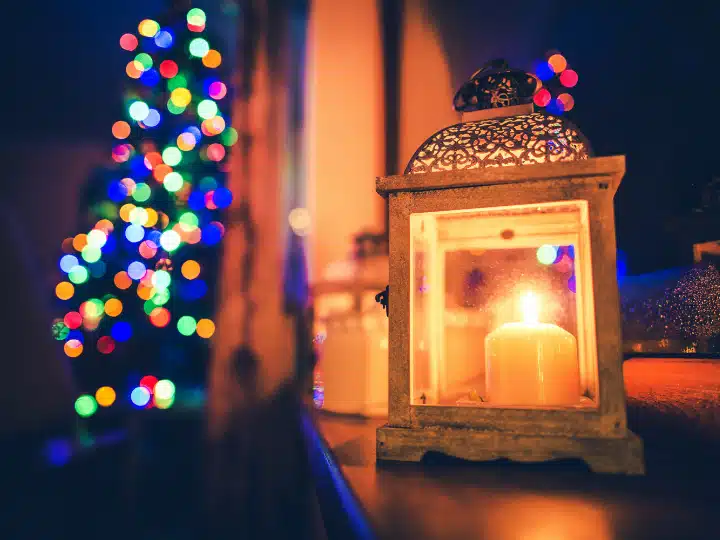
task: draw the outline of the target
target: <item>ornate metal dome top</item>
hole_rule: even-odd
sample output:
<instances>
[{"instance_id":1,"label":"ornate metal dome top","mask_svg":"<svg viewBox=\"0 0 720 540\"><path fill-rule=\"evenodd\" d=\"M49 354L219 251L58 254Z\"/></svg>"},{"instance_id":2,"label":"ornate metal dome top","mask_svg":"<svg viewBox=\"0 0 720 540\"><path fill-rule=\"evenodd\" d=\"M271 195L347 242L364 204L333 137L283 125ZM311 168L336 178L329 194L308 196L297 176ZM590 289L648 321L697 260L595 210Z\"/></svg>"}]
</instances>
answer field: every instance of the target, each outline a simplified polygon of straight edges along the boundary
<instances>
[{"instance_id":1,"label":"ornate metal dome top","mask_svg":"<svg viewBox=\"0 0 720 540\"><path fill-rule=\"evenodd\" d=\"M539 85L534 76L518 70L511 70L503 60L495 60L476 73L457 93L454 100L455 109L464 113L521 105L529 107L527 113L511 116L486 118L461 123L440 130L424 142L411 158L405 170L405 174L410 174L491 167L535 164L549 162L584 160L592 155L589 141L573 124L563 118L539 112L531 112L532 97Z\"/></svg>"},{"instance_id":2,"label":"ornate metal dome top","mask_svg":"<svg viewBox=\"0 0 720 540\"><path fill-rule=\"evenodd\" d=\"M502 59L497 59L489 62L475 73L471 77L456 93L453 102L455 110L459 112L469 112L479 110L531 103L534 94L541 84L535 76L523 71L509 68L508 63Z\"/></svg>"}]
</instances>

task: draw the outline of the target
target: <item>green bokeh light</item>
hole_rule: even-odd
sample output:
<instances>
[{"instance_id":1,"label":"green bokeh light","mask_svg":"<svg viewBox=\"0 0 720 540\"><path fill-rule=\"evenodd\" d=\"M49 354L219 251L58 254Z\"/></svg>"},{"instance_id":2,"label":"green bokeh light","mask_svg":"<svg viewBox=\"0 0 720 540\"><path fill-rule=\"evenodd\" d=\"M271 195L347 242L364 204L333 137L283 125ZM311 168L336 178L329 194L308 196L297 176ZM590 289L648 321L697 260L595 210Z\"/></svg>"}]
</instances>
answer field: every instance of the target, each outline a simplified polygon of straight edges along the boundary
<instances>
[{"instance_id":1,"label":"green bokeh light","mask_svg":"<svg viewBox=\"0 0 720 540\"><path fill-rule=\"evenodd\" d=\"M235 128L230 127L223 131L220 137L222 142L226 146L232 146L237 143L238 138L238 134Z\"/></svg>"},{"instance_id":2,"label":"green bokeh light","mask_svg":"<svg viewBox=\"0 0 720 540\"><path fill-rule=\"evenodd\" d=\"M130 104L128 111L131 118L136 121L142 121L146 119L149 113L149 108L147 104L141 101L135 101Z\"/></svg>"},{"instance_id":3,"label":"green bokeh light","mask_svg":"<svg viewBox=\"0 0 720 540\"><path fill-rule=\"evenodd\" d=\"M84 283L88 280L88 272L86 268L79 265L72 268L68 275L71 282L77 285Z\"/></svg>"},{"instance_id":4,"label":"green bokeh light","mask_svg":"<svg viewBox=\"0 0 720 540\"><path fill-rule=\"evenodd\" d=\"M150 198L152 191L149 185L145 183L138 183L135 188L132 195L133 199L138 202L145 202Z\"/></svg>"},{"instance_id":5,"label":"green bokeh light","mask_svg":"<svg viewBox=\"0 0 720 540\"><path fill-rule=\"evenodd\" d=\"M78 397L75 402L75 409L78 415L84 418L91 417L97 410L97 404L96 400L91 396L86 394Z\"/></svg>"},{"instance_id":6,"label":"green bokeh light","mask_svg":"<svg viewBox=\"0 0 720 540\"><path fill-rule=\"evenodd\" d=\"M156 289L161 290L167 289L170 285L172 279L170 274L164 270L157 270L153 275L152 279L153 285Z\"/></svg>"},{"instance_id":7,"label":"green bokeh light","mask_svg":"<svg viewBox=\"0 0 720 540\"><path fill-rule=\"evenodd\" d=\"M196 214L192 212L185 212L179 217L178 221L185 231L191 231L197 228L199 224L199 220Z\"/></svg>"},{"instance_id":8,"label":"green bokeh light","mask_svg":"<svg viewBox=\"0 0 720 540\"><path fill-rule=\"evenodd\" d=\"M182 188L184 182L182 176L176 172L172 172L167 174L163 180L163 184L166 190L170 192L175 192Z\"/></svg>"},{"instance_id":9,"label":"green bokeh light","mask_svg":"<svg viewBox=\"0 0 720 540\"><path fill-rule=\"evenodd\" d=\"M193 8L188 11L187 16L187 20L188 24L195 26L204 26L206 23L206 16L204 11L198 8Z\"/></svg>"},{"instance_id":10,"label":"green bokeh light","mask_svg":"<svg viewBox=\"0 0 720 540\"><path fill-rule=\"evenodd\" d=\"M151 299L144 302L143 307L145 314L149 316L149 315L159 306Z\"/></svg>"},{"instance_id":11,"label":"green bokeh light","mask_svg":"<svg viewBox=\"0 0 720 540\"><path fill-rule=\"evenodd\" d=\"M100 249L89 245L87 245L81 250L81 255L84 260L89 263L97 262L101 257L102 253Z\"/></svg>"},{"instance_id":12,"label":"green bokeh light","mask_svg":"<svg viewBox=\"0 0 720 540\"><path fill-rule=\"evenodd\" d=\"M167 86L169 91L174 90L178 88L187 88L187 78L182 74L177 74L176 76L168 80Z\"/></svg>"},{"instance_id":13,"label":"green bokeh light","mask_svg":"<svg viewBox=\"0 0 720 540\"><path fill-rule=\"evenodd\" d=\"M197 324L194 318L186 315L180 318L177 323L177 329L182 335L189 336L195 332Z\"/></svg>"},{"instance_id":14,"label":"green bokeh light","mask_svg":"<svg viewBox=\"0 0 720 540\"><path fill-rule=\"evenodd\" d=\"M162 158L165 163L170 166L173 167L179 164L182 160L182 153L177 147L171 146L164 149L162 153Z\"/></svg>"},{"instance_id":15,"label":"green bokeh light","mask_svg":"<svg viewBox=\"0 0 720 540\"><path fill-rule=\"evenodd\" d=\"M217 114L218 110L217 104L213 100L207 99L200 102L197 107L197 112L198 116L204 119L208 119L212 118Z\"/></svg>"},{"instance_id":16,"label":"green bokeh light","mask_svg":"<svg viewBox=\"0 0 720 540\"><path fill-rule=\"evenodd\" d=\"M166 304L169 300L171 295L169 289L166 288L158 291L151 299L153 303L157 306L162 306Z\"/></svg>"},{"instance_id":17,"label":"green bokeh light","mask_svg":"<svg viewBox=\"0 0 720 540\"><path fill-rule=\"evenodd\" d=\"M204 57L209 51L209 44L205 39L201 38L195 38L190 42L189 47L189 51L191 55L200 58Z\"/></svg>"},{"instance_id":18,"label":"green bokeh light","mask_svg":"<svg viewBox=\"0 0 720 540\"><path fill-rule=\"evenodd\" d=\"M67 326L62 320L57 320L59 321L54 322L52 326L52 334L54 338L59 341L65 340L69 334L70 330Z\"/></svg>"},{"instance_id":19,"label":"green bokeh light","mask_svg":"<svg viewBox=\"0 0 720 540\"><path fill-rule=\"evenodd\" d=\"M182 114L184 112L186 108L177 106L171 101L169 100L167 104L167 108L170 113L176 115Z\"/></svg>"},{"instance_id":20,"label":"green bokeh light","mask_svg":"<svg viewBox=\"0 0 720 540\"><path fill-rule=\"evenodd\" d=\"M153 61L151 56L146 53L140 53L135 57L135 61L142 65L143 69L146 70L150 69L153 65Z\"/></svg>"}]
</instances>

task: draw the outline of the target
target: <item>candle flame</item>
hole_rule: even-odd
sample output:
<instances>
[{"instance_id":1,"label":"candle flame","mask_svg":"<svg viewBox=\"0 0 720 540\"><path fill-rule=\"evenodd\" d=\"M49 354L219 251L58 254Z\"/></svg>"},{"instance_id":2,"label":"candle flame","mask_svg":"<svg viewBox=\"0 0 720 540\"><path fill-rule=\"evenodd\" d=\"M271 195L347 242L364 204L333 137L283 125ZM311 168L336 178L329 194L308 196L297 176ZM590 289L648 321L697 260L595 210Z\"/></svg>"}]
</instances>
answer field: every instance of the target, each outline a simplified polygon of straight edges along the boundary
<instances>
[{"instance_id":1,"label":"candle flame","mask_svg":"<svg viewBox=\"0 0 720 540\"><path fill-rule=\"evenodd\" d=\"M529 292L523 295L520 300L521 311L523 316L523 321L526 323L535 323L539 322L539 310L540 312L539 300L536 294Z\"/></svg>"}]
</instances>

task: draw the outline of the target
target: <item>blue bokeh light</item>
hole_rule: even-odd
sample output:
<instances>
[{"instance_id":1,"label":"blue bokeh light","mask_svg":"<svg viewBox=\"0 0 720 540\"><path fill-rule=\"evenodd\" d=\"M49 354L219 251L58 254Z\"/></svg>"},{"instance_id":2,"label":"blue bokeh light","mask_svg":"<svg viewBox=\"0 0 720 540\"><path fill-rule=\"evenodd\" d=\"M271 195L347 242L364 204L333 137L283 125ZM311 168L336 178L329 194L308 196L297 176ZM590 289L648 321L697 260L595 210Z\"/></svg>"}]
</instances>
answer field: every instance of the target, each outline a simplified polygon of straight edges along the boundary
<instances>
[{"instance_id":1,"label":"blue bokeh light","mask_svg":"<svg viewBox=\"0 0 720 540\"><path fill-rule=\"evenodd\" d=\"M218 226L212 223L202 228L202 241L207 245L215 245L221 241L222 237L222 232Z\"/></svg>"},{"instance_id":2,"label":"blue bokeh light","mask_svg":"<svg viewBox=\"0 0 720 540\"><path fill-rule=\"evenodd\" d=\"M78 258L73 255L68 254L61 257L59 264L60 267L63 272L68 273L76 266L79 264Z\"/></svg>"},{"instance_id":3,"label":"blue bokeh light","mask_svg":"<svg viewBox=\"0 0 720 540\"><path fill-rule=\"evenodd\" d=\"M111 330L111 335L116 341L120 342L124 342L130 339L132 335L132 328L129 322L123 321L117 321L113 326Z\"/></svg>"},{"instance_id":4,"label":"blue bokeh light","mask_svg":"<svg viewBox=\"0 0 720 540\"><path fill-rule=\"evenodd\" d=\"M215 205L219 208L227 208L231 204L233 199L232 192L228 189L224 187L220 187L215 190L212 198Z\"/></svg>"},{"instance_id":5,"label":"blue bokeh light","mask_svg":"<svg viewBox=\"0 0 720 540\"><path fill-rule=\"evenodd\" d=\"M551 79L556 75L554 71L548 62L544 61L539 61L535 66L535 73L541 81L547 81Z\"/></svg>"}]
</instances>

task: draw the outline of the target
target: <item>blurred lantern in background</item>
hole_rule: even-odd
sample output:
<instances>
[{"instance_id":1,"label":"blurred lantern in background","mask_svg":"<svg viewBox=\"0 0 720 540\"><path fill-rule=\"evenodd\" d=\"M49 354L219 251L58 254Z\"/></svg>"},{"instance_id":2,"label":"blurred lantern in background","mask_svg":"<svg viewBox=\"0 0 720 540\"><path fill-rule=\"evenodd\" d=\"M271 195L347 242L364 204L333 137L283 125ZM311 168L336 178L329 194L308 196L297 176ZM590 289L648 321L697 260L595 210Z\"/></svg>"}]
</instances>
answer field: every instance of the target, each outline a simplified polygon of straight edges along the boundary
<instances>
[{"instance_id":1,"label":"blurred lantern in background","mask_svg":"<svg viewBox=\"0 0 720 540\"><path fill-rule=\"evenodd\" d=\"M355 249L351 258L331 264L325 269L322 280L312 287L315 307L315 345L319 358L313 384L314 401L317 406L333 412L374 416L387 414L388 381L387 370L388 321L384 313L377 310L374 298L377 292L387 281L388 264L387 249L387 238L381 234L362 233L355 237ZM299 214L290 218L293 230L305 231L305 215Z\"/></svg>"}]
</instances>

